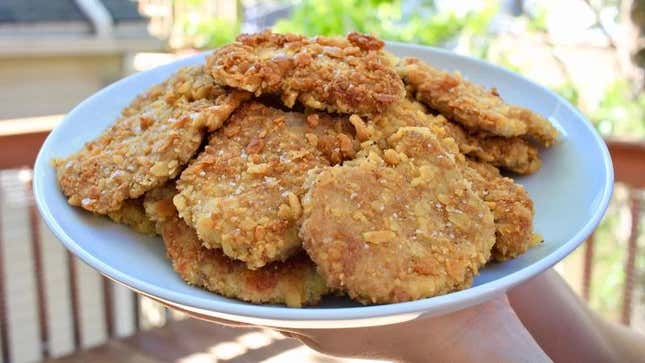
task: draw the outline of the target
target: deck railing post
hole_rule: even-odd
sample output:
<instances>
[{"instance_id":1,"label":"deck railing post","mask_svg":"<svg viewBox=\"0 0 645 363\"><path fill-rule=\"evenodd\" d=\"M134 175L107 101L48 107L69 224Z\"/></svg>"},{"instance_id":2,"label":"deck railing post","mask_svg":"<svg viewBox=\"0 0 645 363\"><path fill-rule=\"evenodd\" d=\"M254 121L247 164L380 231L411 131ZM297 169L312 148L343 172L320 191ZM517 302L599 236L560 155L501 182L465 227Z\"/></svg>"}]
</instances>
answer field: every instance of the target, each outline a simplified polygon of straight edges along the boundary
<instances>
[{"instance_id":1,"label":"deck railing post","mask_svg":"<svg viewBox=\"0 0 645 363\"><path fill-rule=\"evenodd\" d=\"M4 263L5 259L4 252L4 243L3 238L2 223L0 223L0 342L2 346L2 362L6 363L11 362L11 348L9 342L9 328L8 324L9 318L9 313L7 303L5 278L6 280L5 268ZM2 220L3 188L0 187L0 221Z\"/></svg>"},{"instance_id":2,"label":"deck railing post","mask_svg":"<svg viewBox=\"0 0 645 363\"><path fill-rule=\"evenodd\" d=\"M582 277L582 296L587 302L590 297L590 290L592 278L593 265L594 249L595 240L594 239L594 234L592 233L584 243L584 255Z\"/></svg>"},{"instance_id":3,"label":"deck railing post","mask_svg":"<svg viewBox=\"0 0 645 363\"><path fill-rule=\"evenodd\" d=\"M632 303L632 299L634 287L635 261L637 253L637 245L639 229L640 215L640 202L639 191L632 187L629 192L629 201L631 220L631 226L628 240L627 257L625 263L625 280L623 294L623 304L621 314L621 319L622 323L629 326L631 322Z\"/></svg>"},{"instance_id":4,"label":"deck railing post","mask_svg":"<svg viewBox=\"0 0 645 363\"><path fill-rule=\"evenodd\" d=\"M115 337L114 320L114 310L113 295L112 283L110 279L104 276L101 276L102 280L102 285L104 301L103 302L105 323L107 336L111 339Z\"/></svg>"},{"instance_id":5,"label":"deck railing post","mask_svg":"<svg viewBox=\"0 0 645 363\"><path fill-rule=\"evenodd\" d=\"M134 327L134 331L136 332L140 331L141 327L141 307L140 300L141 302L140 296L137 292L132 292L133 307Z\"/></svg>"},{"instance_id":6,"label":"deck railing post","mask_svg":"<svg viewBox=\"0 0 645 363\"><path fill-rule=\"evenodd\" d=\"M50 356L49 337L49 325L47 315L46 283L44 281L42 246L39 228L39 216L34 203L32 187L31 169L25 167L24 171L30 176L24 180L25 190L28 197L27 201L28 205L30 230L30 237L32 249L33 262L33 269L36 282L36 292L37 310L40 335L40 344L41 356L45 359Z\"/></svg>"},{"instance_id":7,"label":"deck railing post","mask_svg":"<svg viewBox=\"0 0 645 363\"><path fill-rule=\"evenodd\" d=\"M70 289L70 301L72 313L72 329L75 350L79 350L82 344L80 314L80 307L78 291L78 278L75 258L72 253L68 250L66 251L67 257L68 276Z\"/></svg>"}]
</instances>

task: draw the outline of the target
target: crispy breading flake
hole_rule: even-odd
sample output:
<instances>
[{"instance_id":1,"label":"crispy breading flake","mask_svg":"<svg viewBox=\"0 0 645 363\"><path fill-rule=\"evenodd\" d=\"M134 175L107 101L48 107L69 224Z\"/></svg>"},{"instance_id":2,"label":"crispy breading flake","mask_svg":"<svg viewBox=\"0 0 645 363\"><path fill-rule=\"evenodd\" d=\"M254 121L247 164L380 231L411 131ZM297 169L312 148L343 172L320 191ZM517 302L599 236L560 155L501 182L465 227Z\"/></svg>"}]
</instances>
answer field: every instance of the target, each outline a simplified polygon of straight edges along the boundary
<instances>
[{"instance_id":1,"label":"crispy breading flake","mask_svg":"<svg viewBox=\"0 0 645 363\"><path fill-rule=\"evenodd\" d=\"M383 110L404 95L403 83L396 73L390 60L382 51L383 42L371 36L352 33L345 38L335 38L321 37L309 38L291 34L277 34L268 30L260 33L240 35L234 43L219 48L208 57L206 67L216 81L220 84L252 92L256 95L269 94L280 95L285 105L291 108L297 100L303 104L314 109L346 113L366 113Z\"/></svg>"},{"instance_id":2,"label":"crispy breading flake","mask_svg":"<svg viewBox=\"0 0 645 363\"><path fill-rule=\"evenodd\" d=\"M126 200L118 210L110 212L107 214L110 219L117 223L125 225L142 234L155 235L155 223L147 215L143 206L143 198L138 198L136 199L132 199Z\"/></svg>"},{"instance_id":3,"label":"crispy breading flake","mask_svg":"<svg viewBox=\"0 0 645 363\"><path fill-rule=\"evenodd\" d=\"M491 257L498 261L514 258L524 253L534 242L534 236L532 227L534 212L533 203L525 189L511 179L500 175L499 171L495 167L482 163L468 160L464 173L465 178L471 182L472 189L487 203L491 210L495 219L496 235L496 240Z\"/></svg>"},{"instance_id":4,"label":"crispy breading flake","mask_svg":"<svg viewBox=\"0 0 645 363\"><path fill-rule=\"evenodd\" d=\"M299 113L281 111L256 102L248 102L232 115L228 124L221 130L211 135L209 145L182 174L178 182L179 193L175 199L175 203L183 219L190 225L209 248L222 248L226 255L246 262L249 268L257 269L272 261L283 260L300 250L301 242L297 235L302 213L299 198L304 194L303 183L306 173L311 169L339 163L358 149L358 143L353 141L352 128L345 117L334 117L324 114L317 115L316 127L306 121L310 116ZM226 132L232 128L238 131L234 133Z\"/></svg>"},{"instance_id":5,"label":"crispy breading flake","mask_svg":"<svg viewBox=\"0 0 645 363\"><path fill-rule=\"evenodd\" d=\"M525 135L538 141L548 147L557 141L558 132L545 118L527 109L517 106L509 105L504 102L495 89L489 90L464 79L459 73L451 74L424 63L415 58L403 58L396 67L407 86L411 88L416 98L447 117L460 123L471 130L482 131L495 135L506 137L521 136Z\"/></svg>"},{"instance_id":6,"label":"crispy breading flake","mask_svg":"<svg viewBox=\"0 0 645 363\"><path fill-rule=\"evenodd\" d=\"M363 153L355 160L314 173L306 185L309 189L303 200L305 217L301 230L305 248L330 287L345 291L352 297L364 303L386 303L413 300L445 293L469 286L478 269L486 263L495 240L493 217L488 207L470 188L450 154L427 128L404 127L389 138L389 144L397 152L407 156L394 167L389 166L374 153ZM414 186L414 179L422 180Z\"/></svg>"},{"instance_id":7,"label":"crispy breading flake","mask_svg":"<svg viewBox=\"0 0 645 363\"><path fill-rule=\"evenodd\" d=\"M275 262L257 270L249 270L244 263L233 260L223 254L221 250L204 248L193 229L180 219L172 204L172 199L176 191L173 184L169 185L146 194L145 207L151 218L157 221L157 227L165 243L167 253L176 272L187 282L225 296L255 303L283 304L292 307L316 304L328 291L324 281L316 271L315 266L303 252L283 262Z\"/></svg>"},{"instance_id":8,"label":"crispy breading flake","mask_svg":"<svg viewBox=\"0 0 645 363\"><path fill-rule=\"evenodd\" d=\"M201 65L181 69L167 81L153 88L135 100L123 112L123 116L97 138L84 145L81 150L67 157L54 161L59 183L70 204L101 214L118 210L126 199L135 198L175 177L197 150L202 141L205 131L217 129L229 115L249 95L240 91L231 91L212 84L212 78L204 73Z\"/></svg>"},{"instance_id":9,"label":"crispy breading flake","mask_svg":"<svg viewBox=\"0 0 645 363\"><path fill-rule=\"evenodd\" d=\"M391 106L384 112L371 115L369 125L373 135L370 137L384 146L384 140L397 131L400 127L409 126L428 127L437 135L453 138L461 153L465 154L487 163L521 174L531 174L538 170L541 164L537 148L520 137L479 136L467 133L461 125L449 121L442 115L435 116L428 114L424 106L416 101L408 99L404 99ZM358 138L360 128L356 126Z\"/></svg>"}]
</instances>

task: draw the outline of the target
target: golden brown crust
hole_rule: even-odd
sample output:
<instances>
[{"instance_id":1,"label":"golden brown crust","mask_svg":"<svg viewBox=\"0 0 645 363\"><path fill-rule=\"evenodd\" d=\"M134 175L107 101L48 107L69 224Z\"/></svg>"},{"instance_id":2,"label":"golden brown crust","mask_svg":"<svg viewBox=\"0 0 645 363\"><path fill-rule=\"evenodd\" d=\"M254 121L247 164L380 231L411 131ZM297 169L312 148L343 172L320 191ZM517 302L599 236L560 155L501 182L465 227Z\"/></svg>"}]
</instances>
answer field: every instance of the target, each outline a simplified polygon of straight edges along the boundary
<instances>
[{"instance_id":1,"label":"golden brown crust","mask_svg":"<svg viewBox=\"0 0 645 363\"><path fill-rule=\"evenodd\" d=\"M175 125L190 117L190 112L200 112L181 107L170 107L163 101L157 101L143 109L142 114L122 118L96 139L86 144L80 151L65 158L55 161L59 183L70 204L82 207L87 210L102 214L119 209L125 199L139 197L144 193L178 174L181 166L186 163L201 144L203 133L198 129L179 127Z\"/></svg>"},{"instance_id":2,"label":"golden brown crust","mask_svg":"<svg viewBox=\"0 0 645 363\"><path fill-rule=\"evenodd\" d=\"M451 152L445 150L441 143L428 128L408 128L401 129L388 140L392 149L384 150L382 159L377 147L374 152L367 150L367 155L339 166L322 170L310 180L310 189L303 200L305 216L301 231L306 249L330 287L346 290L350 296L364 303L384 303L406 301L437 295L464 288L470 285L473 277L488 259L494 242L494 224L490 210L465 182Z\"/></svg>"},{"instance_id":3,"label":"golden brown crust","mask_svg":"<svg viewBox=\"0 0 645 363\"><path fill-rule=\"evenodd\" d=\"M182 174L178 182L179 194L173 199L182 218L195 229L206 247L213 248L221 247L226 255L246 262L249 268L258 268L272 261L285 259L300 250L301 242L297 235L301 217L300 197L304 194L303 181L308 170L331 165L353 156L358 146L349 131L351 127L345 118L332 117L325 114L304 114L279 110L254 102L248 102L232 115L228 124L218 132L212 135L208 146Z\"/></svg>"},{"instance_id":4,"label":"golden brown crust","mask_svg":"<svg viewBox=\"0 0 645 363\"><path fill-rule=\"evenodd\" d=\"M201 65L183 67L165 81L159 84L153 86L145 92L139 95L125 108L121 112L123 116L131 116L137 114L145 107L151 103L158 100L163 100L170 104L174 104L178 99L183 98L186 102L191 102L206 98L214 99L223 93L223 88L215 84L212 78L204 69Z\"/></svg>"},{"instance_id":5,"label":"golden brown crust","mask_svg":"<svg viewBox=\"0 0 645 363\"><path fill-rule=\"evenodd\" d=\"M434 117L434 121L446 128L446 133L456 141L462 153L494 166L502 168L516 173L525 175L534 173L540 168L542 163L539 154L538 149L525 140L519 137L506 137L478 135L469 135L460 125L450 122L441 115Z\"/></svg>"},{"instance_id":6,"label":"golden brown crust","mask_svg":"<svg viewBox=\"0 0 645 363\"><path fill-rule=\"evenodd\" d=\"M121 111L124 117L132 116L141 112L143 108L158 100L163 100L169 105L175 105L179 100L190 103L201 100L210 100L213 104L201 118L197 115L192 115L192 121L189 126L199 129L203 128L211 132L217 130L234 110L244 101L250 98L251 94L238 90L232 90L216 84L211 76L205 72L204 67L200 65L182 67L167 80L150 88L147 92L140 95Z\"/></svg>"},{"instance_id":7,"label":"golden brown crust","mask_svg":"<svg viewBox=\"0 0 645 363\"><path fill-rule=\"evenodd\" d=\"M156 233L155 224L147 215L143 206L143 198L138 198L136 199L130 199L125 201L118 210L110 212L107 214L110 219L117 223L125 225L142 234L154 235Z\"/></svg>"},{"instance_id":8,"label":"golden brown crust","mask_svg":"<svg viewBox=\"0 0 645 363\"><path fill-rule=\"evenodd\" d=\"M509 105L504 102L495 89L487 90L480 86L465 80L458 74L451 74L428 65L415 58L403 58L398 65L398 70L406 85L411 88L416 98L447 117L456 121L473 131L482 131L495 135L506 137L521 136L526 135L546 146L550 146L557 141L558 132L547 120L525 108Z\"/></svg>"},{"instance_id":9,"label":"golden brown crust","mask_svg":"<svg viewBox=\"0 0 645 363\"><path fill-rule=\"evenodd\" d=\"M202 67L187 67L178 72L161 86L157 86L136 100L123 111L123 116L97 138L88 143L79 151L65 158L54 161L59 183L70 204L101 214L119 209L125 199L137 198L147 191L175 177L196 151L202 142L205 129L212 130L218 128L234 109L248 96L240 91L229 91L217 86L211 87L201 86L190 88L198 82L182 82L176 81L200 71Z\"/></svg>"},{"instance_id":10,"label":"golden brown crust","mask_svg":"<svg viewBox=\"0 0 645 363\"><path fill-rule=\"evenodd\" d=\"M166 246L167 253L172 261L175 271L189 284L203 287L209 290L225 296L255 303L263 303L284 304L291 307L297 307L316 304L328 290L323 280L317 272L315 267L308 257L303 252L290 258L284 262L275 262L256 270L249 270L244 263L230 259L219 250L213 249L207 249L201 246L196 234L185 222L178 217L163 223L161 230Z\"/></svg>"},{"instance_id":11,"label":"golden brown crust","mask_svg":"<svg viewBox=\"0 0 645 363\"><path fill-rule=\"evenodd\" d=\"M410 126L428 127L436 137L442 138L443 146L455 155L455 159L465 178L471 183L472 188L489 206L495 218L496 228L496 242L492 252L497 261L516 257L526 251L532 238L533 204L530 198L522 186L515 183L512 179L501 176L496 168L490 165L500 164L508 170L524 174L536 171L541 163L535 148L519 138L490 137L486 138L469 135L458 125L450 122L441 115L435 116L425 114L424 106L406 99L395 104L385 112L372 117L371 122L373 140L383 147L387 146L385 139L402 127ZM461 153L480 158L488 164L465 159L455 151L455 144L444 138L452 138Z\"/></svg>"},{"instance_id":12,"label":"golden brown crust","mask_svg":"<svg viewBox=\"0 0 645 363\"><path fill-rule=\"evenodd\" d=\"M155 230L157 234L161 235L160 227L163 222L177 217L178 213L172 201L173 198L177 193L175 181L171 181L163 185L155 188L146 193L143 198L143 203L144 211L148 219L155 224Z\"/></svg>"},{"instance_id":13,"label":"golden brown crust","mask_svg":"<svg viewBox=\"0 0 645 363\"><path fill-rule=\"evenodd\" d=\"M394 70L388 57L382 52L383 42L370 36L353 33L344 38L317 37L310 39L298 35L288 34L276 34L268 30L257 34L243 35L238 37L236 42L219 48L208 58L206 67L218 83L258 94L279 94L286 106L292 107L297 100L311 108L333 112L365 114L371 112L380 111L404 95L403 83Z\"/></svg>"},{"instance_id":14,"label":"golden brown crust","mask_svg":"<svg viewBox=\"0 0 645 363\"><path fill-rule=\"evenodd\" d=\"M146 209L152 218L156 220L166 246L166 250L176 272L187 282L225 296L255 303L266 303L285 304L291 307L316 304L328 290L323 280L317 272L311 260L303 253L292 257L285 262L276 262L256 270L248 270L244 263L232 260L216 249L207 249L202 246L194 230L178 217L177 212L172 205L172 198L175 191L173 184L166 187L158 189L146 196Z\"/></svg>"},{"instance_id":15,"label":"golden brown crust","mask_svg":"<svg viewBox=\"0 0 645 363\"><path fill-rule=\"evenodd\" d=\"M460 125L450 122L442 115L435 116L428 114L426 108L417 101L405 98L395 103L385 111L368 117L369 125L373 129L367 131L371 138L383 145L386 139L401 127L410 126L426 127L437 126L445 129L445 135L454 139L458 146L460 152L492 165L520 174L531 174L540 168L541 162L537 148L521 138L517 137L508 138L491 136L486 137L468 134Z\"/></svg>"},{"instance_id":16,"label":"golden brown crust","mask_svg":"<svg viewBox=\"0 0 645 363\"><path fill-rule=\"evenodd\" d=\"M265 33L240 35L235 43L222 47L208 57L206 66L187 66L132 101L110 128L75 154L54 161L59 183L70 204L107 216L142 233L162 235L173 267L185 281L226 296L256 303L275 303L296 306L315 304L329 291L345 292L362 303L388 303L419 299L469 287L482 264L518 257L540 238L532 232L533 202L523 187L502 176L497 167L525 175L535 172L540 166L538 143L548 147L557 140L557 130L544 118L526 109L504 103L497 93L411 58L401 60L383 51L383 40L353 32L344 38ZM253 93L269 104L277 95L288 108L298 102L303 112L288 112L251 100ZM208 145L195 157L209 134Z\"/></svg>"},{"instance_id":17,"label":"golden brown crust","mask_svg":"<svg viewBox=\"0 0 645 363\"><path fill-rule=\"evenodd\" d=\"M464 170L464 175L471 184L473 190L486 202L493 214L495 220L496 236L496 241L492 251L492 258L498 261L502 261L516 257L524 253L533 244L533 235L532 226L534 213L532 201L523 187L507 177L503 177L495 167L482 163L466 159L466 166Z\"/></svg>"}]
</instances>

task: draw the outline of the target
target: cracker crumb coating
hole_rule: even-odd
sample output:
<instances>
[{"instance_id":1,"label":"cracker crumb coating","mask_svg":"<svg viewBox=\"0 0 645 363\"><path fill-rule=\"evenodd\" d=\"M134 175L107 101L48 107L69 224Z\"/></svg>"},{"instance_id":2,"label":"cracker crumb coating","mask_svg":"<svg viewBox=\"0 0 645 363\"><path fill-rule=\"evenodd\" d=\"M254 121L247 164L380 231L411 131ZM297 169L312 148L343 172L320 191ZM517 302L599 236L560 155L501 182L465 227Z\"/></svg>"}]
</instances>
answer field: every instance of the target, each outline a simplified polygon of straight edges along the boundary
<instances>
[{"instance_id":1,"label":"cracker crumb coating","mask_svg":"<svg viewBox=\"0 0 645 363\"><path fill-rule=\"evenodd\" d=\"M183 172L177 184L180 192L174 199L174 203L183 219L196 230L199 237L207 248L222 248L226 256L246 262L248 267L254 269L259 268L272 261L284 260L301 249L301 242L298 232L302 215L301 198L304 193L303 183L306 174L310 169L332 165L354 156L358 146L352 135L352 127L345 117L333 117L327 114L286 112L255 102L248 102L232 115L227 125L211 136L207 148Z\"/></svg>"},{"instance_id":2,"label":"cracker crumb coating","mask_svg":"<svg viewBox=\"0 0 645 363\"><path fill-rule=\"evenodd\" d=\"M389 138L390 149L384 150L381 157L380 148L366 149L365 154L340 166L324 169L312 175L308 182L309 189L303 200L305 218L301 230L305 248L330 288L344 290L353 298L363 303L388 303L414 300L446 293L471 286L473 277L489 258L495 239L493 217L487 205L472 191L462 175L454 157L428 128L404 127Z\"/></svg>"},{"instance_id":3,"label":"cracker crumb coating","mask_svg":"<svg viewBox=\"0 0 645 363\"><path fill-rule=\"evenodd\" d=\"M461 152L480 161L518 174L525 175L532 174L538 171L542 164L539 154L538 148L520 137L512 137L508 138L488 135L473 135L469 134L459 125L451 122L441 115L437 115L434 120L445 128L449 136L453 138L457 143Z\"/></svg>"},{"instance_id":4,"label":"cracker crumb coating","mask_svg":"<svg viewBox=\"0 0 645 363\"><path fill-rule=\"evenodd\" d=\"M459 73L452 74L433 67L415 58L404 58L397 65L398 70L406 85L412 89L416 98L447 117L456 121L472 131L481 131L502 137L527 136L547 147L557 142L558 132L545 118L525 108L506 104L494 88L489 90L464 79Z\"/></svg>"},{"instance_id":5,"label":"cracker crumb coating","mask_svg":"<svg viewBox=\"0 0 645 363\"><path fill-rule=\"evenodd\" d=\"M386 139L401 127L426 127L437 126L445 129L446 136L453 138L457 144L461 153L498 167L520 174L530 174L536 172L541 166L541 162L537 148L519 137L508 138L492 136L472 135L468 133L458 124L451 122L442 115L430 115L426 107L417 101L405 98L390 106L386 111L369 116L367 126L373 129L366 132L374 140L384 145Z\"/></svg>"},{"instance_id":6,"label":"cracker crumb coating","mask_svg":"<svg viewBox=\"0 0 645 363\"><path fill-rule=\"evenodd\" d=\"M193 115L189 126L200 129L204 128L209 132L219 129L233 111L244 101L249 99L251 95L244 91L230 89L215 83L212 77L207 73L202 65L195 65L181 68L167 80L150 88L147 92L140 95L128 106L122 110L122 115L126 117L138 114L146 107L155 101L162 100L169 105L175 105L179 100L189 103L205 99L212 101L213 105L208 109L208 113L200 117Z\"/></svg>"},{"instance_id":7,"label":"cracker crumb coating","mask_svg":"<svg viewBox=\"0 0 645 363\"><path fill-rule=\"evenodd\" d=\"M310 108L332 112L363 114L383 110L404 95L403 83L394 69L390 59L382 51L384 43L375 37L354 33L348 34L346 38L326 37L307 38L303 36L291 34L277 34L267 30L260 33L240 35L234 43L221 47L208 57L206 66L215 80L220 84L252 92L257 96L264 94L272 94L279 95L286 106L291 107L298 101Z\"/></svg>"},{"instance_id":8,"label":"cracker crumb coating","mask_svg":"<svg viewBox=\"0 0 645 363\"><path fill-rule=\"evenodd\" d=\"M120 112L124 116L131 116L141 112L141 110L153 102L159 100L163 100L169 104L173 104L180 99L190 102L206 98L215 99L224 93L224 88L215 84L213 79L204 69L203 65L196 65L194 66L187 66L180 69L173 75L163 82L153 86L145 92L139 95L126 107Z\"/></svg>"},{"instance_id":9,"label":"cracker crumb coating","mask_svg":"<svg viewBox=\"0 0 645 363\"><path fill-rule=\"evenodd\" d=\"M157 225L166 247L167 255L171 259L174 270L188 283L227 297L260 304L284 304L290 307L298 307L317 304L324 295L328 293L328 288L310 260L303 251L284 262L275 262L256 270L249 270L244 263L232 260L223 254L221 250L203 248L195 232L178 215L172 203L172 198L176 191L172 184L145 195L146 210L152 218L157 221Z\"/></svg>"},{"instance_id":10,"label":"cracker crumb coating","mask_svg":"<svg viewBox=\"0 0 645 363\"><path fill-rule=\"evenodd\" d=\"M69 203L95 213L105 214L119 209L124 200L138 198L147 191L175 177L198 149L203 139L205 131L217 129L230 114L249 95L240 91L231 91L218 86L208 88L208 92L203 91L205 85L192 88L197 82L180 82L176 79L192 76L203 69L199 66L184 68L160 86L156 86L126 108L120 118L97 138L85 144L81 150L65 158L54 160L59 184Z\"/></svg>"},{"instance_id":11,"label":"cracker crumb coating","mask_svg":"<svg viewBox=\"0 0 645 363\"><path fill-rule=\"evenodd\" d=\"M557 141L558 132L547 120L528 109L506 104L494 88L490 90L412 58L399 59L384 52L382 40L353 32L344 38L308 37L267 32L239 36L236 42L216 50L207 59L207 64L186 67L134 99L110 128L73 155L54 161L59 184L69 203L108 217L141 233L161 235L175 271L187 282L228 297L255 303L285 304L292 307L315 304L330 291L346 294L364 304L409 301L465 289L487 260L503 261L517 257L542 240L532 229L534 205L524 187L501 175L497 167L521 174L531 174L541 167L537 144L548 147ZM249 99L266 94L278 96L288 108L304 106L305 112L287 112Z\"/></svg>"},{"instance_id":12,"label":"cracker crumb coating","mask_svg":"<svg viewBox=\"0 0 645 363\"><path fill-rule=\"evenodd\" d=\"M494 216L496 232L496 241L492 251L492 259L502 261L514 258L526 252L528 248L534 246L536 243L532 227L534 215L533 202L525 189L510 178L503 177L495 167L471 160L467 160L464 175L471 184L472 188L488 205Z\"/></svg>"},{"instance_id":13,"label":"cracker crumb coating","mask_svg":"<svg viewBox=\"0 0 645 363\"><path fill-rule=\"evenodd\" d=\"M450 122L441 115L435 116L426 114L423 106L414 101L404 100L394 105L387 111L372 118L374 140L383 148L387 145L385 139L402 127L413 126L427 127L433 134L439 138L445 148L452 153L466 180L471 183L471 188L489 207L494 216L496 231L496 242L492 252L492 257L499 261L517 257L529 248L533 239L532 225L534 214L533 203L525 189L510 178L503 177L494 166L501 157L506 169L520 173L532 173L541 165L536 149L519 138L508 138L496 137L480 138L466 134L460 126ZM475 157L480 156L485 160L478 161L463 157L460 153ZM387 149L382 157L387 161L393 159ZM474 149L478 152L470 152Z\"/></svg>"},{"instance_id":14,"label":"cracker crumb coating","mask_svg":"<svg viewBox=\"0 0 645 363\"><path fill-rule=\"evenodd\" d=\"M161 235L161 231L160 227L161 223L165 222L173 218L177 217L178 213L172 201L177 192L176 184L175 181L170 181L165 184L148 191L143 198L143 203L144 211L149 220L155 224L156 233Z\"/></svg>"},{"instance_id":15,"label":"cracker crumb coating","mask_svg":"<svg viewBox=\"0 0 645 363\"><path fill-rule=\"evenodd\" d=\"M149 235L155 235L156 233L155 223L147 215L143 206L143 198L139 198L135 199L130 199L125 201L118 210L107 213L108 217L116 223L122 224L128 226L137 232Z\"/></svg>"}]
</instances>

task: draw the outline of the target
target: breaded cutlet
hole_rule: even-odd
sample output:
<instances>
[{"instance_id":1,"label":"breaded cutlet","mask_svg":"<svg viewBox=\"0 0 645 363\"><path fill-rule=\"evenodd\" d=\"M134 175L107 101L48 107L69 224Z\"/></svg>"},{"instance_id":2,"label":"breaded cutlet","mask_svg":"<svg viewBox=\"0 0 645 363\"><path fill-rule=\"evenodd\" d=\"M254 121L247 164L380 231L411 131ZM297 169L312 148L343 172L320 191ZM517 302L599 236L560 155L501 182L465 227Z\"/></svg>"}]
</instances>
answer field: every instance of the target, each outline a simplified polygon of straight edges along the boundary
<instances>
[{"instance_id":1,"label":"breaded cutlet","mask_svg":"<svg viewBox=\"0 0 645 363\"><path fill-rule=\"evenodd\" d=\"M203 85L191 90L194 83L175 81L202 69L198 66L183 68L161 86L155 86L125 109L122 117L95 139L85 144L82 149L64 158L54 160L59 184L69 203L95 213L104 214L118 210L125 199L133 199L175 177L192 157L201 144L206 131L218 129L231 113L249 94L241 91L233 91L217 86L208 87L206 92Z\"/></svg>"},{"instance_id":2,"label":"breaded cutlet","mask_svg":"<svg viewBox=\"0 0 645 363\"><path fill-rule=\"evenodd\" d=\"M149 219L145 212L143 205L143 197L135 199L130 199L125 201L118 210L108 212L107 215L110 219L116 223L125 225L140 233L150 235L156 234L155 223Z\"/></svg>"},{"instance_id":3,"label":"breaded cutlet","mask_svg":"<svg viewBox=\"0 0 645 363\"><path fill-rule=\"evenodd\" d=\"M454 120L472 131L481 131L494 135L506 137L521 136L527 136L547 147L557 142L558 132L547 119L525 108L505 103L495 89L487 90L483 87L466 80L458 73L453 74L438 69L415 58L404 58L398 63L397 68L406 85L412 90L416 98L447 117Z\"/></svg>"},{"instance_id":4,"label":"breaded cutlet","mask_svg":"<svg viewBox=\"0 0 645 363\"><path fill-rule=\"evenodd\" d=\"M305 248L330 288L346 291L349 296L363 303L390 303L414 300L446 293L468 287L480 268L488 261L495 238L493 217L488 207L471 189L463 177L451 151L445 149L442 143L429 128L403 127L388 139L389 149L375 148L376 152L366 149L367 155L335 167L323 169L311 175L308 191L303 200L305 217L301 230Z\"/></svg>"},{"instance_id":5,"label":"breaded cutlet","mask_svg":"<svg viewBox=\"0 0 645 363\"><path fill-rule=\"evenodd\" d=\"M224 296L254 303L283 304L292 307L316 304L329 290L311 261L303 251L284 262L275 262L256 270L249 270L243 262L233 260L224 255L221 250L204 248L193 229L180 219L171 199L177 192L173 183L146 193L145 208L151 219L155 220L166 247L167 254L171 261L174 269L182 279L192 285L198 286Z\"/></svg>"},{"instance_id":6,"label":"breaded cutlet","mask_svg":"<svg viewBox=\"0 0 645 363\"><path fill-rule=\"evenodd\" d=\"M365 114L370 112L381 111L405 95L403 83L394 69L390 58L383 53L384 42L371 36L354 33L348 34L346 38L334 37L322 37L308 38L300 35L271 33L270 29L256 34L243 34L237 37L237 41L217 49L207 59L206 67L217 83L251 92L258 96L265 94L279 95L286 106L290 108L298 101L310 108L332 112Z\"/></svg>"},{"instance_id":7,"label":"breaded cutlet","mask_svg":"<svg viewBox=\"0 0 645 363\"><path fill-rule=\"evenodd\" d=\"M185 169L177 183L179 194L173 199L181 217L195 230L207 248L221 248L227 256L246 262L248 267L254 269L259 268L272 261L283 260L301 250L301 241L298 236L302 210L300 199L304 193L303 183L306 174L310 169L332 165L354 156L358 146L352 135L353 129L345 117L337 117L321 113L306 114L295 112L287 112L255 102L248 102L238 109L223 128L210 136L210 140L204 151Z\"/></svg>"},{"instance_id":8,"label":"breaded cutlet","mask_svg":"<svg viewBox=\"0 0 645 363\"><path fill-rule=\"evenodd\" d=\"M530 247L539 241L537 235L533 233L533 221L534 213L533 202L525 189L510 178L502 176L496 168L487 164L467 159L464 176L471 184L472 188L488 205L494 216L496 232L496 241L492 251L492 258L498 261L502 261L517 257L525 252Z\"/></svg>"},{"instance_id":9,"label":"breaded cutlet","mask_svg":"<svg viewBox=\"0 0 645 363\"><path fill-rule=\"evenodd\" d=\"M463 127L446 119L443 115L435 115L429 114L425 106L417 101L405 98L390 106L383 112L374 114L360 119L365 126L369 138L383 145L388 137L395 133L399 128L407 126L414 127L426 127L437 126L445 129L446 135L454 139L458 146L460 152L492 165L520 174L530 174L538 170L541 164L537 148L518 136L509 138L493 136L472 135L466 132ZM357 125L361 122L353 115L352 120Z\"/></svg>"}]
</instances>

